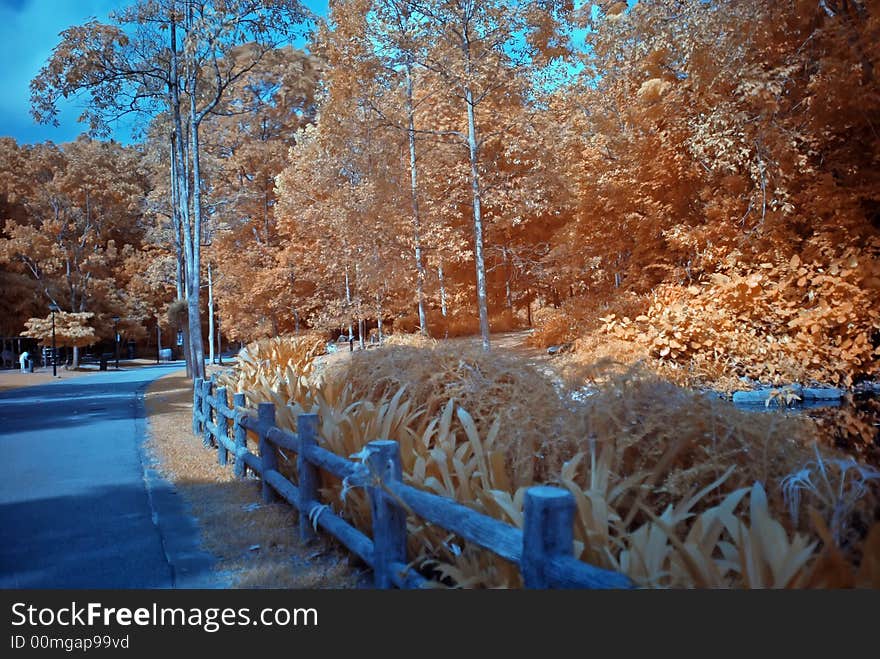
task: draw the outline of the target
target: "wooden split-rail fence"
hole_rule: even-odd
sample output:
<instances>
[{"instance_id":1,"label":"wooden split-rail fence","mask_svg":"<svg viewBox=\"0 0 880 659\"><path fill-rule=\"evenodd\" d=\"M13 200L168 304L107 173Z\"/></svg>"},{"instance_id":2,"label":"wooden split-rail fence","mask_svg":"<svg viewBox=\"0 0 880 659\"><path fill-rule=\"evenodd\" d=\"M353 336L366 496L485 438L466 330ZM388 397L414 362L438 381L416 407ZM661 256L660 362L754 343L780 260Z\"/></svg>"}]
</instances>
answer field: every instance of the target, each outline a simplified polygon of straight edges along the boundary
<instances>
[{"instance_id":1,"label":"wooden split-rail fence","mask_svg":"<svg viewBox=\"0 0 880 659\"><path fill-rule=\"evenodd\" d=\"M372 568L376 588L420 588L429 582L406 561L407 514L414 514L518 565L526 588L624 589L633 587L627 576L582 562L574 557L573 527L576 502L570 492L557 487L539 486L528 488L524 502L524 525L521 529L475 511L455 501L403 483L398 442L378 439L368 444L363 463L351 461L321 447L317 440L318 414L299 414L296 433L275 426L275 406L271 403L259 403L256 409L247 407L244 393L235 394L230 408L227 389L210 380L195 379L193 403L193 433L202 436L205 447L216 449L219 465L227 465L231 454L237 478L245 478L248 470L262 478L262 499L268 503L282 499L299 510L299 534L304 541L314 538L316 526L329 533ZM319 501L319 470L325 470L347 482L365 486L370 500L372 520L372 539ZM291 482L279 471L275 446L297 454L297 485ZM258 435L258 455L248 449L248 430Z\"/></svg>"}]
</instances>

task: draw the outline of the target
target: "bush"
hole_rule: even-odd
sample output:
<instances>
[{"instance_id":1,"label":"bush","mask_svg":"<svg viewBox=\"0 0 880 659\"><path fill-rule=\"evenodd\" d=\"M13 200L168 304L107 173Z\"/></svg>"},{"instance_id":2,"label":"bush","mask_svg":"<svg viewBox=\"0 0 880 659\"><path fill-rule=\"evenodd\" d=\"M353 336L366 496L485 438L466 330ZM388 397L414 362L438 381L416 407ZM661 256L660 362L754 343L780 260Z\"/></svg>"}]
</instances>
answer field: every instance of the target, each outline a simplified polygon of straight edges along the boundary
<instances>
[{"instance_id":1,"label":"bush","mask_svg":"<svg viewBox=\"0 0 880 659\"><path fill-rule=\"evenodd\" d=\"M542 346L576 340L598 329L601 335L645 349L655 370L685 381L709 382L744 377L780 384L822 382L850 387L856 379L873 376L880 367L880 347L876 344L880 323L880 306L877 301L880 290L880 241L869 241L862 247L833 248L817 237L799 256L772 259L753 267L742 264L733 252L712 271L693 284L665 283L657 286L649 296L619 295L602 304L572 297L558 309L537 314L540 324L532 340ZM581 350L587 362L596 360L585 344ZM601 340L586 343L601 345Z\"/></svg>"},{"instance_id":2,"label":"bush","mask_svg":"<svg viewBox=\"0 0 880 659\"><path fill-rule=\"evenodd\" d=\"M861 513L876 506L871 482L848 507L804 493L817 512L814 521L783 495L782 480L821 460L835 460L833 450L814 454L815 427L809 419L741 412L728 403L676 386L638 368L605 375L594 389L579 391L555 384L535 368L513 357L429 342L425 345L393 345L356 353L325 368L314 368L308 349L297 347L305 375L268 360L245 358L239 368L265 370L266 377L227 376L229 383L253 383L248 399L275 401L277 424L295 431L298 412L319 412L321 443L346 458L380 436L400 442L405 481L458 501L478 511L521 526L525 487L548 482L567 488L576 497L576 553L585 561L624 572L642 586L789 587L814 584L873 583L880 573L857 576L852 566L862 552L880 550L865 539L866 525L850 547L828 546L818 555L819 540L802 530L820 523L836 528L861 505ZM409 518L409 551L418 566L459 586L520 586L517 568L417 519ZM343 483L324 473L321 496L336 510L366 532L370 527L369 501L359 488L343 493ZM295 461L281 452L280 468L295 481ZM285 350L273 351L291 364ZM830 575L828 565L834 559L837 571Z\"/></svg>"}]
</instances>

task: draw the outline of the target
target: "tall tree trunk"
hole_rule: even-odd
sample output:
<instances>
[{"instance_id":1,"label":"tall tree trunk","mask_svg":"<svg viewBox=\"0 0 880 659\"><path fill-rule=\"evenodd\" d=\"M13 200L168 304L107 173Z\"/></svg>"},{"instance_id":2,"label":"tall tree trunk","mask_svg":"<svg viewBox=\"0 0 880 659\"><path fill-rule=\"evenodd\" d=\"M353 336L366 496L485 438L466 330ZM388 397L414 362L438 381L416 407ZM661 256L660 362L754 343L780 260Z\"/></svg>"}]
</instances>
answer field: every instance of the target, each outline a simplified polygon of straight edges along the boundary
<instances>
[{"instance_id":1,"label":"tall tree trunk","mask_svg":"<svg viewBox=\"0 0 880 659\"><path fill-rule=\"evenodd\" d=\"M377 292L376 297L377 328L378 342L381 343L383 339L383 320L382 316L383 312L382 303L382 296L381 292Z\"/></svg>"},{"instance_id":2,"label":"tall tree trunk","mask_svg":"<svg viewBox=\"0 0 880 659\"><path fill-rule=\"evenodd\" d=\"M202 337L200 301L200 256L202 219L201 214L201 190L199 143L199 128L196 115L195 95L190 94L191 146L193 206L193 214L191 258L187 265L190 290L187 298L191 348L193 365L193 377L198 378L205 378L204 348Z\"/></svg>"},{"instance_id":3,"label":"tall tree trunk","mask_svg":"<svg viewBox=\"0 0 880 659\"><path fill-rule=\"evenodd\" d=\"M176 297L179 300L184 298L184 260L182 246L182 234L181 219L179 205L179 190L176 160L177 159L173 136L172 135L170 152L171 162L171 197L172 221L174 232L174 242L176 261Z\"/></svg>"},{"instance_id":4,"label":"tall tree trunk","mask_svg":"<svg viewBox=\"0 0 880 659\"><path fill-rule=\"evenodd\" d=\"M438 265L438 275L440 291L441 303L441 312L443 317L447 317L447 306L445 286L442 261L440 261Z\"/></svg>"},{"instance_id":5,"label":"tall tree trunk","mask_svg":"<svg viewBox=\"0 0 880 659\"><path fill-rule=\"evenodd\" d=\"M181 213L181 162L182 158L178 155L179 145L175 138L176 131L171 134L171 182L172 212L176 258L176 300L182 300L186 299L186 291L185 260L183 248L183 217ZM192 377L192 364L190 352L188 327L176 326L174 331L183 331L184 335L183 348L186 373L187 377Z\"/></svg>"},{"instance_id":6,"label":"tall tree trunk","mask_svg":"<svg viewBox=\"0 0 880 659\"><path fill-rule=\"evenodd\" d=\"M359 345L361 349L365 349L365 340L364 336L365 324L362 307L362 299L360 294L361 286L359 268L357 262L355 265L355 283L358 291L358 295L356 305L356 317L358 328L358 333Z\"/></svg>"},{"instance_id":7,"label":"tall tree trunk","mask_svg":"<svg viewBox=\"0 0 880 659\"><path fill-rule=\"evenodd\" d=\"M351 320L350 313L351 301L352 303L351 294L349 276L347 268L346 267L345 274L345 291L347 307L347 313L349 314L348 329L348 335L350 343L353 339L353 326Z\"/></svg>"},{"instance_id":8,"label":"tall tree trunk","mask_svg":"<svg viewBox=\"0 0 880 659\"><path fill-rule=\"evenodd\" d=\"M410 167L410 190L413 221L413 229L415 260L417 272L417 295L420 330L421 334L427 336L428 332L424 299L425 270L422 257L420 218L420 212L418 200L417 169L416 146L414 114L412 64L407 61L406 68L406 106L408 117L408 136Z\"/></svg>"},{"instance_id":9,"label":"tall tree trunk","mask_svg":"<svg viewBox=\"0 0 880 659\"><path fill-rule=\"evenodd\" d=\"M506 303L508 310L513 311L513 306L511 284L511 272L510 263L508 256L507 248L505 247L502 251L505 270L505 275L506 279L505 281Z\"/></svg>"},{"instance_id":10,"label":"tall tree trunk","mask_svg":"<svg viewBox=\"0 0 880 659\"><path fill-rule=\"evenodd\" d=\"M473 92L468 84L465 89L467 112L469 158L470 162L473 205L474 245L477 297L477 302L483 351L490 351L486 276L483 246L483 225L481 207L481 191L479 173L479 158Z\"/></svg>"},{"instance_id":11,"label":"tall tree trunk","mask_svg":"<svg viewBox=\"0 0 880 659\"><path fill-rule=\"evenodd\" d=\"M192 260L192 245L190 219L191 186L186 164L187 156L181 111L179 65L177 34L176 3L171 5L170 36L170 60L171 68L170 85L170 110L174 127L172 147L172 194L176 194L176 213L180 237L179 252L182 256L181 280L178 286L178 299L186 299L189 309L191 293L191 281L189 271ZM190 328L189 318L182 330L184 335L183 346L188 378L200 377L195 367Z\"/></svg>"},{"instance_id":12,"label":"tall tree trunk","mask_svg":"<svg viewBox=\"0 0 880 659\"><path fill-rule=\"evenodd\" d=\"M189 330L188 321L186 321L183 326L175 329L183 334L182 340L183 356L185 362L187 377L193 378L192 360L189 337Z\"/></svg>"},{"instance_id":13,"label":"tall tree trunk","mask_svg":"<svg viewBox=\"0 0 880 659\"><path fill-rule=\"evenodd\" d=\"M214 310L213 283L212 270L212 266L209 262L207 266L208 300L209 344L209 363L215 363L215 333Z\"/></svg>"},{"instance_id":14,"label":"tall tree trunk","mask_svg":"<svg viewBox=\"0 0 880 659\"><path fill-rule=\"evenodd\" d=\"M191 151L187 160L180 102L178 48L176 33L176 22L173 18L170 22L171 56L171 112L175 128L176 162L178 186L185 268L184 289L188 313L186 342L190 351L191 376L195 378L204 377L205 370L199 301L200 297L200 265L201 209L198 116L196 112L196 98L194 86L196 74L193 70L192 56L184 51L186 80L190 83L189 108ZM191 6L186 18L188 26L192 24ZM193 165L188 173L185 164L188 159ZM192 213L189 209L192 201ZM172 5L172 14L175 9Z\"/></svg>"},{"instance_id":15,"label":"tall tree trunk","mask_svg":"<svg viewBox=\"0 0 880 659\"><path fill-rule=\"evenodd\" d=\"M201 202L200 195L194 192L193 197L193 223L191 257L187 267L187 278L189 282L189 291L186 299L189 318L189 328L190 352L193 364L193 378L205 378L205 349L202 340L202 315L199 306L201 279L199 268L201 258L200 249L201 221L201 213L197 210ZM194 127L193 131L193 192L199 188L198 167L198 155L195 150L198 146L197 137L198 129Z\"/></svg>"}]
</instances>

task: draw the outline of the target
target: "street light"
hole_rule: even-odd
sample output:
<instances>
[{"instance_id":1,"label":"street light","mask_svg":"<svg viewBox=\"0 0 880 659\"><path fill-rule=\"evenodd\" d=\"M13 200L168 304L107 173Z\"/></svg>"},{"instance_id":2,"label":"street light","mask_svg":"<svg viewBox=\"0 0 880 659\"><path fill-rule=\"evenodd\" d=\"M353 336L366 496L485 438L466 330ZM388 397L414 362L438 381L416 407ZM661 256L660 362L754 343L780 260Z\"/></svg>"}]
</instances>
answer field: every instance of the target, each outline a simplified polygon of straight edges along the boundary
<instances>
[{"instance_id":1,"label":"street light","mask_svg":"<svg viewBox=\"0 0 880 659\"><path fill-rule=\"evenodd\" d=\"M114 328L115 350L115 365L118 370L119 366L119 343L118 324L120 317L116 315L111 318L114 322Z\"/></svg>"},{"instance_id":2,"label":"street light","mask_svg":"<svg viewBox=\"0 0 880 659\"><path fill-rule=\"evenodd\" d=\"M55 322L55 313L60 311L60 307L54 302L49 305L49 309L51 313L52 323L52 355L53 377L57 377L56 341Z\"/></svg>"}]
</instances>

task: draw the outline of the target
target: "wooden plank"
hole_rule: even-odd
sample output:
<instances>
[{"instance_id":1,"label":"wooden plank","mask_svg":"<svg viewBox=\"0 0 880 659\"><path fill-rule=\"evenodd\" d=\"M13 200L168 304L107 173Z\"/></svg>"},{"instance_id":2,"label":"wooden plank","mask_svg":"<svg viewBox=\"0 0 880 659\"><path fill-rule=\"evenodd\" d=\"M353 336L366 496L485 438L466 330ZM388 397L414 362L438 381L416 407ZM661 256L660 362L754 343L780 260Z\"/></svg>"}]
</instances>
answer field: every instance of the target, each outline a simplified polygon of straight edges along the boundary
<instances>
[{"instance_id":1,"label":"wooden plank","mask_svg":"<svg viewBox=\"0 0 880 659\"><path fill-rule=\"evenodd\" d=\"M242 461L253 473L260 474L262 473L262 467L260 458L249 451L245 451L242 455Z\"/></svg>"},{"instance_id":2,"label":"wooden plank","mask_svg":"<svg viewBox=\"0 0 880 659\"><path fill-rule=\"evenodd\" d=\"M214 403L215 410L218 414L222 414L226 418L231 420L236 410L228 405L228 393L226 398L216 397ZM224 389L228 389L225 386Z\"/></svg>"},{"instance_id":3,"label":"wooden plank","mask_svg":"<svg viewBox=\"0 0 880 659\"><path fill-rule=\"evenodd\" d=\"M234 467L234 475L238 478L243 478L246 474L246 466L244 460L239 457L245 452L247 452L246 437L246 429L242 422L247 416L248 411L244 409L246 398L244 393L236 393L233 397L233 408L235 411L233 418L233 436L235 448L234 447L233 452L236 457ZM242 412L245 416L241 416Z\"/></svg>"},{"instance_id":4,"label":"wooden plank","mask_svg":"<svg viewBox=\"0 0 880 659\"><path fill-rule=\"evenodd\" d=\"M207 447L212 446L211 435L208 425L212 420L212 409L209 403L213 390L213 381L208 380L202 383L202 413L204 420L202 427L202 433L203 445Z\"/></svg>"},{"instance_id":5,"label":"wooden plank","mask_svg":"<svg viewBox=\"0 0 880 659\"><path fill-rule=\"evenodd\" d=\"M260 432L259 421L257 417L251 413L249 413L242 418L241 425L248 430L256 432Z\"/></svg>"},{"instance_id":6,"label":"wooden plank","mask_svg":"<svg viewBox=\"0 0 880 659\"><path fill-rule=\"evenodd\" d=\"M308 460L312 464L331 473L340 478L345 478L353 475L357 471L358 465L353 462L341 457L336 454L316 445L302 447L302 453Z\"/></svg>"},{"instance_id":7,"label":"wooden plank","mask_svg":"<svg viewBox=\"0 0 880 659\"><path fill-rule=\"evenodd\" d=\"M268 434L275 422L275 406L271 403L259 403L257 412L258 422L259 448L261 467L260 473L264 475L278 468L278 461L274 446L268 440ZM262 498L265 503L270 503L275 501L277 497L274 491L264 478L262 486Z\"/></svg>"},{"instance_id":8,"label":"wooden plank","mask_svg":"<svg viewBox=\"0 0 880 659\"><path fill-rule=\"evenodd\" d=\"M297 487L276 470L272 469L264 472L262 475L263 481L274 489L280 496L294 507L298 507L299 497L299 491Z\"/></svg>"},{"instance_id":9,"label":"wooden plank","mask_svg":"<svg viewBox=\"0 0 880 659\"><path fill-rule=\"evenodd\" d=\"M220 430L216 424L211 421L206 421L204 425L206 433L213 438L218 436L220 434Z\"/></svg>"},{"instance_id":10,"label":"wooden plank","mask_svg":"<svg viewBox=\"0 0 880 659\"><path fill-rule=\"evenodd\" d=\"M391 564L390 571L393 583L399 588L404 589L420 589L425 587L431 582L416 572L413 567L397 562Z\"/></svg>"},{"instance_id":11,"label":"wooden plank","mask_svg":"<svg viewBox=\"0 0 880 659\"><path fill-rule=\"evenodd\" d=\"M307 517L310 521L316 516L316 525L329 533L362 559L367 565L374 566L374 544L371 539L330 510L329 507L317 504L308 511Z\"/></svg>"},{"instance_id":12,"label":"wooden plank","mask_svg":"<svg viewBox=\"0 0 880 659\"><path fill-rule=\"evenodd\" d=\"M367 490L371 504L374 551L374 583L376 588L391 588L394 584L392 573L392 563L406 563L406 511L380 486L368 485ZM402 472L398 442L386 440L378 440L369 443L367 447L369 451L366 462L373 476L378 478L382 484L390 485L401 482Z\"/></svg>"},{"instance_id":13,"label":"wooden plank","mask_svg":"<svg viewBox=\"0 0 880 659\"><path fill-rule=\"evenodd\" d=\"M269 430L267 438L270 442L278 447L287 449L293 452L299 453L301 448L299 438L296 434L284 429L273 427Z\"/></svg>"},{"instance_id":14,"label":"wooden plank","mask_svg":"<svg viewBox=\"0 0 880 659\"><path fill-rule=\"evenodd\" d=\"M227 387L218 388L215 396L217 419L218 431L215 436L217 441L217 457L219 466L226 466L228 459L228 453L226 445L226 441L229 431L228 419L224 412L227 407Z\"/></svg>"},{"instance_id":15,"label":"wooden plank","mask_svg":"<svg viewBox=\"0 0 880 659\"><path fill-rule=\"evenodd\" d=\"M400 483L389 484L391 492L405 502L414 513L433 524L440 526L461 536L468 541L490 550L509 561L519 564L522 552L523 536L522 531L491 517L476 512L463 505L446 498Z\"/></svg>"},{"instance_id":16,"label":"wooden plank","mask_svg":"<svg viewBox=\"0 0 880 659\"><path fill-rule=\"evenodd\" d=\"M297 464L298 483L301 497L299 504L299 527L300 539L305 542L315 539L314 529L308 517L308 511L312 505L319 502L319 490L320 477L317 467L313 465L303 453L303 447L312 447L316 445L317 438L318 414L302 414L297 417L298 442L300 446L298 451Z\"/></svg>"},{"instance_id":17,"label":"wooden plank","mask_svg":"<svg viewBox=\"0 0 880 659\"><path fill-rule=\"evenodd\" d=\"M627 576L619 572L607 570L582 562L571 556L557 556L545 565L545 573L549 587L565 589L631 589L635 587Z\"/></svg>"},{"instance_id":18,"label":"wooden plank","mask_svg":"<svg viewBox=\"0 0 880 659\"><path fill-rule=\"evenodd\" d=\"M549 581L545 574L545 567L552 558L573 555L573 530L575 502L571 493L560 488L544 486L530 487L526 492L524 506L523 546L520 567L525 587L533 589L545 589L549 587Z\"/></svg>"},{"instance_id":19,"label":"wooden plank","mask_svg":"<svg viewBox=\"0 0 880 659\"><path fill-rule=\"evenodd\" d=\"M203 378L195 378L193 386L193 416L192 427L194 435L199 435L201 432L200 420L199 416L202 408L201 395L203 383Z\"/></svg>"},{"instance_id":20,"label":"wooden plank","mask_svg":"<svg viewBox=\"0 0 880 659\"><path fill-rule=\"evenodd\" d=\"M216 395L209 400L209 404L213 410L216 416L222 416L228 419L232 419L235 412L235 410L226 405L221 398ZM226 390L226 387L222 388Z\"/></svg>"},{"instance_id":21,"label":"wooden plank","mask_svg":"<svg viewBox=\"0 0 880 659\"><path fill-rule=\"evenodd\" d=\"M222 434L220 436L220 440L223 444L226 451L234 455L236 448L233 440L229 437Z\"/></svg>"}]
</instances>

